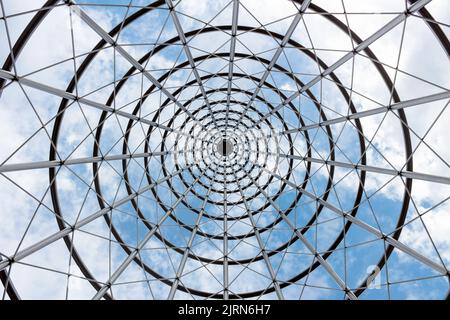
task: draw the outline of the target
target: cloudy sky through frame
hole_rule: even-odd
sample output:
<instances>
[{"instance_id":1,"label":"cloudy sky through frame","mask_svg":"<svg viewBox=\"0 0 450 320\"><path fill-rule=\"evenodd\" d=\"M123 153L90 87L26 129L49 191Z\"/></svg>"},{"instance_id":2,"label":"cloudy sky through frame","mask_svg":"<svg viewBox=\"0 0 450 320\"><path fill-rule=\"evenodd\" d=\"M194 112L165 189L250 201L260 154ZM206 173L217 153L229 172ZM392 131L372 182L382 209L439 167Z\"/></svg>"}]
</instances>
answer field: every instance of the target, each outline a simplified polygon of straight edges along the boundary
<instances>
[{"instance_id":1,"label":"cloudy sky through frame","mask_svg":"<svg viewBox=\"0 0 450 320\"><path fill-rule=\"evenodd\" d=\"M273 1L267 0L169 1L117 0L55 1L0 0L0 81L0 265L2 299L194 299L217 298L282 299L445 299L449 293L450 239L450 149L447 139L450 121L449 2L445 0L353 0ZM224 138L234 146L226 157L217 150ZM25 29L40 15L42 19L32 31Z\"/></svg>"}]
</instances>

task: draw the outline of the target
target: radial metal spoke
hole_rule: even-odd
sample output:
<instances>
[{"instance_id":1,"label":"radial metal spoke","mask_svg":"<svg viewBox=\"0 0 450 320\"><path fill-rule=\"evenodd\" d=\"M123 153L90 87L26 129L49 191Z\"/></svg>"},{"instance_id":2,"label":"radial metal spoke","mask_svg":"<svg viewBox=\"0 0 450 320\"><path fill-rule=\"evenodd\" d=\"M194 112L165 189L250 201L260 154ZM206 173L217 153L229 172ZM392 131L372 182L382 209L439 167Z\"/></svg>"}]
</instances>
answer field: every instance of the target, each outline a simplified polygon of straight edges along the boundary
<instances>
[{"instance_id":1,"label":"radial metal spoke","mask_svg":"<svg viewBox=\"0 0 450 320\"><path fill-rule=\"evenodd\" d=\"M444 266L433 261L424 256L415 250L405 245L399 241L368 224L351 215L348 213L341 210L330 203L316 196L292 182L269 170L256 164L256 165L276 178L284 182L293 188L317 202L319 203L331 211L341 216L379 238L384 240L401 251L420 261L443 275L447 275L449 271Z\"/></svg>"},{"instance_id":2,"label":"radial metal spoke","mask_svg":"<svg viewBox=\"0 0 450 320\"><path fill-rule=\"evenodd\" d=\"M405 170L398 170L373 166L369 165L365 165L353 163L349 163L331 160L327 160L316 158L309 157L305 157L298 155L288 155L281 153L278 154L274 153L269 153L270 155L284 157L284 158L297 160L326 165L358 170L362 171L371 172L394 176L397 176L425 181L433 182L443 184L450 184L450 177L439 176L416 172L413 172Z\"/></svg>"},{"instance_id":3,"label":"radial metal spoke","mask_svg":"<svg viewBox=\"0 0 450 320\"><path fill-rule=\"evenodd\" d=\"M288 43L297 27L303 17L304 14L308 8L312 0L304 0L300 8L298 13L295 15L280 44L267 67L251 97L249 101L245 107L240 119L241 121L243 117L247 113L249 108L253 103L259 92L264 85L267 79L280 56L282 54L285 47Z\"/></svg>"},{"instance_id":4,"label":"radial metal spoke","mask_svg":"<svg viewBox=\"0 0 450 320\"><path fill-rule=\"evenodd\" d=\"M251 176L247 174L247 176L270 203L274 207L278 214L282 217L285 222L292 230L300 240L310 252L317 260L320 264L334 280L345 293L350 300L356 300L357 298L354 293L350 290L346 284L339 276L328 262L322 256L316 249L306 238L300 231L289 219L284 213L272 199L259 185ZM272 172L271 174L275 176Z\"/></svg>"},{"instance_id":5,"label":"radial metal spoke","mask_svg":"<svg viewBox=\"0 0 450 320\"><path fill-rule=\"evenodd\" d=\"M264 243L262 239L254 218L252 211L249 206L244 192L239 184L237 184L243 203L244 201L244 206L248 215L257 240L257 242L270 276L273 284L275 288L275 291L279 300L284 300L284 296L281 289L280 285L276 278L276 274L270 261ZM236 180L237 178L236 173L232 173Z\"/></svg>"},{"instance_id":6,"label":"radial metal spoke","mask_svg":"<svg viewBox=\"0 0 450 320\"><path fill-rule=\"evenodd\" d=\"M125 204L160 184L183 172L194 165L191 165L187 167L176 171L170 175L168 175L154 183L148 185L131 194L124 198L114 202L110 206L100 210L80 220L72 226L69 226L45 238L26 248L21 250L7 260L1 261L0 264L0 270L2 270L12 263L17 262L43 248L79 229L100 217L101 217L113 210Z\"/></svg>"},{"instance_id":7,"label":"radial metal spoke","mask_svg":"<svg viewBox=\"0 0 450 320\"><path fill-rule=\"evenodd\" d=\"M198 84L206 105L209 111L214 122L216 121L209 102L208 97L204 88L203 83L200 76L195 63L184 32L180 22L176 13L175 7L173 4L172 0L165 0L166 4L168 7L182 46L187 57L193 73Z\"/></svg>"},{"instance_id":8,"label":"radial metal spoke","mask_svg":"<svg viewBox=\"0 0 450 320\"><path fill-rule=\"evenodd\" d=\"M182 135L188 135L185 133L158 123L123 111L85 98L76 96L75 94L58 89L35 81L25 78L16 76L12 73L4 70L0 70L0 78L8 80L16 81L25 86L40 90L41 91L49 93L53 95L73 101L104 111L114 114L136 121L146 124L150 126L159 128L169 132L173 132Z\"/></svg>"},{"instance_id":9,"label":"radial metal spoke","mask_svg":"<svg viewBox=\"0 0 450 320\"><path fill-rule=\"evenodd\" d=\"M236 44L237 32L239 12L239 0L233 0L232 22L231 29L230 49L229 64L228 78L227 97L227 113L228 113L231 99L231 95L233 84L234 64L236 49Z\"/></svg>"},{"instance_id":10,"label":"radial metal spoke","mask_svg":"<svg viewBox=\"0 0 450 320\"><path fill-rule=\"evenodd\" d=\"M155 78L135 59L104 30L88 15L79 7L75 1L71 0L65 0L65 2L75 8L74 11L83 21L105 41L109 44L113 46L120 55L124 58L134 67L140 72L154 85L176 105L185 112L184 113L201 127L205 129L203 124L198 121L192 113L183 106L159 81Z\"/></svg>"},{"instance_id":11,"label":"radial metal spoke","mask_svg":"<svg viewBox=\"0 0 450 320\"><path fill-rule=\"evenodd\" d=\"M142 153L126 154L112 155L89 157L61 160L28 162L28 163L5 164L0 166L0 173L15 171L30 170L37 169L52 168L57 167L84 164L96 163L106 161L106 162L119 160L145 158L161 156L175 154L171 151L165 151L163 152L152 152ZM177 151L178 154L190 151Z\"/></svg>"},{"instance_id":12,"label":"radial metal spoke","mask_svg":"<svg viewBox=\"0 0 450 320\"><path fill-rule=\"evenodd\" d=\"M203 176L203 174L193 181L189 188L187 188L183 194L176 201L166 213L160 218L158 222L144 237L133 251L129 253L126 259L122 263L109 278L104 286L94 295L93 300L101 299L125 270L129 265L133 261L137 255L145 246L148 242L158 230L167 218L173 213L176 208L181 202L189 193Z\"/></svg>"},{"instance_id":13,"label":"radial metal spoke","mask_svg":"<svg viewBox=\"0 0 450 320\"><path fill-rule=\"evenodd\" d=\"M193 244L193 242L198 232L200 223L204 213L205 213L205 209L207 204L208 196L210 194L212 187L210 186L207 192L207 195L204 200L197 218L194 224L194 227L192 231L188 241L182 258L176 273L175 278L172 285L167 300L173 300L181 278L187 261L188 261L189 253Z\"/></svg>"},{"instance_id":14,"label":"radial metal spoke","mask_svg":"<svg viewBox=\"0 0 450 320\"><path fill-rule=\"evenodd\" d=\"M326 69L319 75L314 78L304 85L301 89L297 91L259 120L258 119L257 125L270 117L286 105L290 103L300 95L310 89L324 78L334 72L338 68L354 57L358 53L367 48L374 42L401 23L410 15L419 10L430 2L432 0L419 0L412 5L404 12L397 16L365 40L358 44L353 51L349 52L333 64Z\"/></svg>"},{"instance_id":15,"label":"radial metal spoke","mask_svg":"<svg viewBox=\"0 0 450 320\"><path fill-rule=\"evenodd\" d=\"M305 131L313 129L318 128L349 121L379 114L385 113L390 111L403 109L415 106L443 100L450 98L450 91L443 92L409 100L399 102L393 104L389 106L376 108L364 111L357 112L344 116L299 127L299 128L282 131L281 130L280 134L289 134L301 131Z\"/></svg>"}]
</instances>

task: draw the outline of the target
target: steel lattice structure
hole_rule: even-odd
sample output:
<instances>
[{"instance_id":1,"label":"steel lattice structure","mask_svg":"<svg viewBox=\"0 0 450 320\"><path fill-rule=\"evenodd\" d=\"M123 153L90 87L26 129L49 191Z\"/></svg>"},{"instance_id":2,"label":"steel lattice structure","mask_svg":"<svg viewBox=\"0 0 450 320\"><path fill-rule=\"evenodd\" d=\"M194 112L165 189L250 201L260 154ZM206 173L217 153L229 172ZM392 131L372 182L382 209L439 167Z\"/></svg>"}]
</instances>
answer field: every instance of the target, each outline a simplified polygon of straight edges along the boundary
<instances>
[{"instance_id":1,"label":"steel lattice structure","mask_svg":"<svg viewBox=\"0 0 450 320\"><path fill-rule=\"evenodd\" d=\"M0 275L3 298L190 299L296 299L447 298L449 290L450 246L448 242L449 219L447 203L450 193L450 155L445 133L449 123L449 12L441 11L447 4L440 0L356 1L291 0L266 2L241 0L221 1L49 0L36 2L1 0L0 104L3 132L0 165L2 204L0 236Z\"/></svg>"}]
</instances>

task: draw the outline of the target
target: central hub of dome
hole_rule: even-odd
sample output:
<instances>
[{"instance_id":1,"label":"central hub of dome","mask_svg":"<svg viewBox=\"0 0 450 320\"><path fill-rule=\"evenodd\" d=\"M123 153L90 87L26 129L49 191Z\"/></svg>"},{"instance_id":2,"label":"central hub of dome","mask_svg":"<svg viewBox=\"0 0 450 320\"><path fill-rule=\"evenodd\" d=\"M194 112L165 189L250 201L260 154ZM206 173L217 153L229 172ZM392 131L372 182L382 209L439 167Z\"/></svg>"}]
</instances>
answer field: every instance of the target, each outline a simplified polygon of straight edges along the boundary
<instances>
[{"instance_id":1,"label":"central hub of dome","mask_svg":"<svg viewBox=\"0 0 450 320\"><path fill-rule=\"evenodd\" d=\"M227 156L231 154L233 151L234 147L232 143L227 139L222 139L217 143L216 148L218 153L223 156Z\"/></svg>"}]
</instances>

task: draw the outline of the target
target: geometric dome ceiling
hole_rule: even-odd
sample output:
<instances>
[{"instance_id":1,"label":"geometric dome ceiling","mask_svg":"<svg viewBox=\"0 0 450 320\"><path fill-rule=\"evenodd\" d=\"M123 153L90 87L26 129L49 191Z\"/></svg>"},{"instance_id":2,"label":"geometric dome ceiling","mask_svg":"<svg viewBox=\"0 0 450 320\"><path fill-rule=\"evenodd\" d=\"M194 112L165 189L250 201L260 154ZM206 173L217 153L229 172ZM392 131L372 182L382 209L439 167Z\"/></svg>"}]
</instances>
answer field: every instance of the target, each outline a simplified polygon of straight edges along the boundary
<instances>
[{"instance_id":1,"label":"geometric dome ceiling","mask_svg":"<svg viewBox=\"0 0 450 320\"><path fill-rule=\"evenodd\" d=\"M185 0L147 1L143 0L29 1L0 0L0 294L6 299L446 299L449 292L450 245L450 146L447 139L450 122L450 2L445 0L393 0L373 1L347 0L229 0L207 1Z\"/></svg>"}]
</instances>

